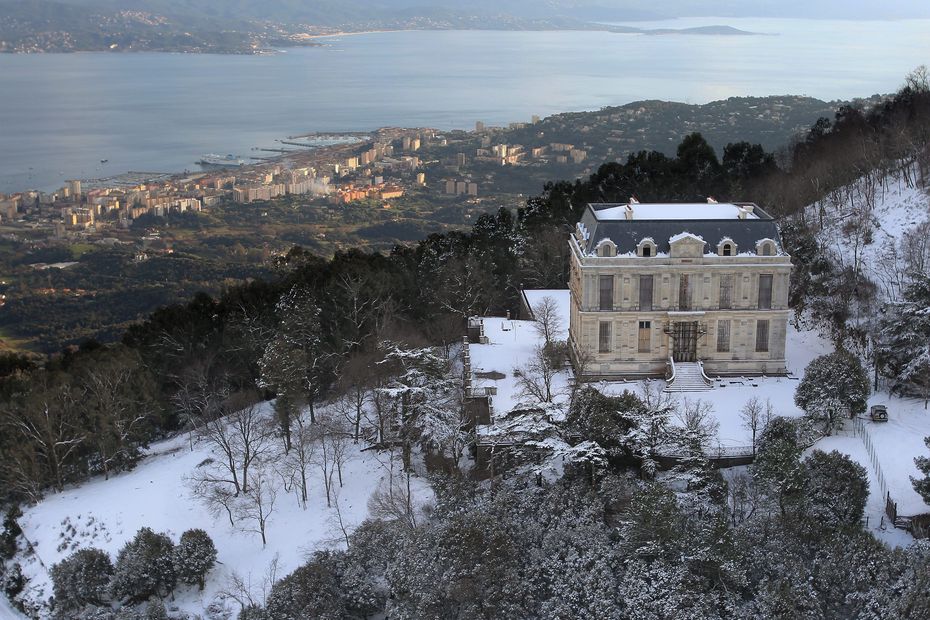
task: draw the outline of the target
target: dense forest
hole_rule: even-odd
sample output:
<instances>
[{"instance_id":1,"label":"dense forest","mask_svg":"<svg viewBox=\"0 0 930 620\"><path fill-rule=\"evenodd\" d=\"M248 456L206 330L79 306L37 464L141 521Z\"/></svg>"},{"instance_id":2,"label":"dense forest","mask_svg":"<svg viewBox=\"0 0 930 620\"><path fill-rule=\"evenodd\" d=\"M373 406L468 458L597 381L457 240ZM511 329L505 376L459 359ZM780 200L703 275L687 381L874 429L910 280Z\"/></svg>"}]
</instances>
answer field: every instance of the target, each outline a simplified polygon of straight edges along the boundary
<instances>
[{"instance_id":1,"label":"dense forest","mask_svg":"<svg viewBox=\"0 0 930 620\"><path fill-rule=\"evenodd\" d=\"M16 540L16 502L37 502L47 490L132 468L152 440L206 425L248 402L274 398L278 432L290 443L297 409L314 406L365 381L390 384L411 371L411 351L446 350L461 338L468 316L516 312L520 288L564 288L568 268L566 236L589 201L693 201L753 198L783 219L783 239L798 264L792 282L793 306L834 333L841 348L856 341L856 328L837 307L868 292L834 268L819 246L806 208L857 179L921 173L930 167L930 93L924 73L916 72L895 96L867 112L850 107L817 122L783 162L757 144L729 143L720 159L699 133L683 139L674 157L645 151L603 166L587 180L552 183L515 213L505 210L480 217L470 232L439 233L387 253L343 252L326 261L298 247L278 259L272 276L231 288L217 298L198 293L187 303L163 308L127 330L120 343L104 346L90 340L50 357L41 364L11 353L0 360L0 494L11 506L2 538ZM437 503L424 523L397 516L370 522L347 538L348 550L321 553L275 586L267 600L245 608L240 618L363 618L386 608L391 618L557 617L660 618L917 618L930 616L930 575L926 548L891 552L858 527L865 501L863 469L836 452L801 461L802 442L794 425L774 423L764 430L759 458L747 476L727 482L696 453L669 488L628 464L590 463L551 485L518 477L490 485L436 475ZM912 333L928 327L912 318L929 296L926 272L908 284L913 314L888 312L886 334ZM901 379L901 347L887 346L882 368L908 392L930 384L930 362ZM401 424L408 450L423 433L404 400ZM638 404L596 401L598 419L612 420ZM582 425L569 433L575 440L596 440L598 429ZM3 578L8 595L22 587L12 570ZM100 609L81 617L131 617Z\"/></svg>"}]
</instances>

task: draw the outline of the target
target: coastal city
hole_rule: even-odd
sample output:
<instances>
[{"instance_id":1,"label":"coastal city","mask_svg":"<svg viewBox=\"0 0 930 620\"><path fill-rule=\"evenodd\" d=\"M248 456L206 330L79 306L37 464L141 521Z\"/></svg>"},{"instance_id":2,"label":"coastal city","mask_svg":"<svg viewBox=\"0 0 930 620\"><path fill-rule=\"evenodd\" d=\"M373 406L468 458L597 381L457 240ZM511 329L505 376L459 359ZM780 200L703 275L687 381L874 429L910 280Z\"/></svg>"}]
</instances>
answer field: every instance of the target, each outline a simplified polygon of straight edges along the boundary
<instances>
[{"instance_id":1,"label":"coastal city","mask_svg":"<svg viewBox=\"0 0 930 620\"><path fill-rule=\"evenodd\" d=\"M55 191L30 190L0 195L0 224L8 235L23 230L36 243L72 242L77 239L94 242L126 236L137 221L148 216L164 218L189 212L203 212L220 205L247 205L291 196L306 204L345 205L361 202L374 208L391 209L394 203L412 191L428 192L435 200L459 200L478 205L485 183L475 171L485 167L575 165L582 173L587 151L572 144L554 143L530 147L501 143L495 138L506 128L487 126L479 120L473 131L438 132L432 129L384 128L371 133L309 134L278 141L282 148L260 150L278 154L268 157L205 154L197 163L203 170L178 174L131 172L104 179L68 180ZM506 129L511 131L526 128L526 123L512 123ZM539 117L533 117L532 123L540 123Z\"/></svg>"}]
</instances>

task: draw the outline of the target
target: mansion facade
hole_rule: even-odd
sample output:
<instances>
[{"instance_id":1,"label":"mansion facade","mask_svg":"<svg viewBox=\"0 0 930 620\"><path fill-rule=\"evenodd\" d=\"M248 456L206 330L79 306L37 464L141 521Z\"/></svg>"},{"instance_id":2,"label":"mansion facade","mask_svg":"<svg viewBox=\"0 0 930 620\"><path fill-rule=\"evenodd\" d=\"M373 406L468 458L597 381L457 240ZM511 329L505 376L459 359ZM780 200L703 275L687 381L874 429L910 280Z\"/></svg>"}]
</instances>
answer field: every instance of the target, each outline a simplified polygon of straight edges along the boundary
<instances>
[{"instance_id":1,"label":"mansion facade","mask_svg":"<svg viewBox=\"0 0 930 620\"><path fill-rule=\"evenodd\" d=\"M752 203L641 204L633 200L624 204L589 204L569 241L571 253L569 344L579 372L587 380L665 375L673 363L702 363L706 373L714 375L777 375L786 373L785 350L789 315L788 300L791 257L785 252L774 219Z\"/></svg>"}]
</instances>

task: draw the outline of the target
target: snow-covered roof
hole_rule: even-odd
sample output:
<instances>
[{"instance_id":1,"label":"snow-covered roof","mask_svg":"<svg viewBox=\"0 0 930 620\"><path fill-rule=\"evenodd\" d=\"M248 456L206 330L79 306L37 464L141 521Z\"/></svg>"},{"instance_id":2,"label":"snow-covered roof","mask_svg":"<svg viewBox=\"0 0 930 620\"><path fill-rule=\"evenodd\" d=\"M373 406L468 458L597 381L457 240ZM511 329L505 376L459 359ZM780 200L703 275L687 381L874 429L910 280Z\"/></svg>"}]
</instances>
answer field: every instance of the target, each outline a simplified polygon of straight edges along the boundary
<instances>
[{"instance_id":1,"label":"snow-covered roof","mask_svg":"<svg viewBox=\"0 0 930 620\"><path fill-rule=\"evenodd\" d=\"M670 252L669 240L676 239L683 233L689 233L716 248L723 238L745 251L754 251L759 240L770 239L775 242L775 256L785 256L776 222L765 211L750 203L736 203L626 204L608 203L604 204L589 204L583 215L578 227L585 235L578 241L585 255L596 255L596 244L608 238L616 245L618 256L634 255L643 240L649 238L656 240L655 256L666 255ZM633 216L630 220L626 215L632 210Z\"/></svg>"},{"instance_id":2,"label":"snow-covered roof","mask_svg":"<svg viewBox=\"0 0 930 620\"><path fill-rule=\"evenodd\" d=\"M726 220L741 219L739 214L744 213L746 219L761 219L754 213L755 205L742 205L734 203L641 203L625 204L603 204L594 210L598 221L611 221L622 220L626 221L631 211L633 220ZM752 207L747 213L747 206Z\"/></svg>"},{"instance_id":3,"label":"snow-covered roof","mask_svg":"<svg viewBox=\"0 0 930 620\"><path fill-rule=\"evenodd\" d=\"M674 235L669 238L669 243L671 244L687 239L693 239L703 243L704 241L703 237L685 231Z\"/></svg>"}]
</instances>

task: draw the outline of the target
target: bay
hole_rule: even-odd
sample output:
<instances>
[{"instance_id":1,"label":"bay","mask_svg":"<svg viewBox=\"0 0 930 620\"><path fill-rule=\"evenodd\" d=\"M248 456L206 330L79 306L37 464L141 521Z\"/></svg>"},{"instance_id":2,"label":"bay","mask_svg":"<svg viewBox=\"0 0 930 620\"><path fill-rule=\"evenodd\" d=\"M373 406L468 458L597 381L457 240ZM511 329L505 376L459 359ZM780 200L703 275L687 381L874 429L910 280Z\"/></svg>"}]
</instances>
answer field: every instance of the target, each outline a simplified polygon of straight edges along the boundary
<instances>
[{"instance_id":1,"label":"bay","mask_svg":"<svg viewBox=\"0 0 930 620\"><path fill-rule=\"evenodd\" d=\"M490 124L529 120L530 116L593 109L651 98L700 103L733 96L795 94L834 100L895 91L912 68L930 62L930 20L890 21L844 21L777 19L694 18L634 25L639 27L678 28L720 24L763 34L759 36L662 35L656 36L582 32L421 31L374 33L321 39L322 47L290 49L274 55L252 56L87 53L36 55L0 55L0 192L58 187L67 178L94 178L130 171L170 172L196 168L194 163L203 153L250 155L253 146L272 147L275 139L306 132L368 130L383 126L468 128L478 119Z\"/></svg>"}]
</instances>

